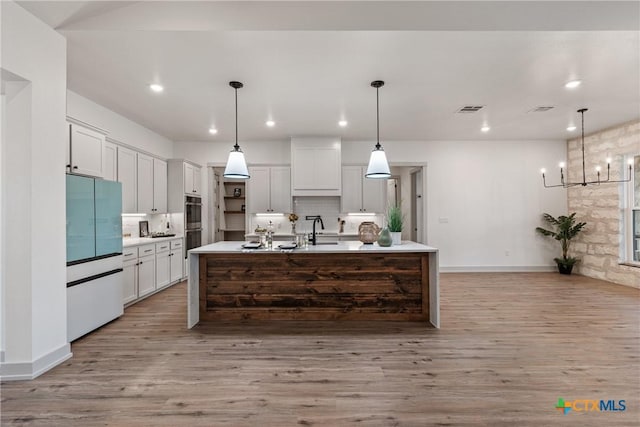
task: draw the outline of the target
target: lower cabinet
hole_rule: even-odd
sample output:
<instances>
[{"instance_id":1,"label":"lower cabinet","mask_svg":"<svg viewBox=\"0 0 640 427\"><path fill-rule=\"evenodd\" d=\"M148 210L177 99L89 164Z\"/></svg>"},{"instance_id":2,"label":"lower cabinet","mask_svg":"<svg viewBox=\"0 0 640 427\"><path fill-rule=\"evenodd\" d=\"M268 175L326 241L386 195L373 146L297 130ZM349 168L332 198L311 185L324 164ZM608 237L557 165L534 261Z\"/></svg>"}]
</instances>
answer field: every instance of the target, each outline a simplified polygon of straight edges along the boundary
<instances>
[{"instance_id":1,"label":"lower cabinet","mask_svg":"<svg viewBox=\"0 0 640 427\"><path fill-rule=\"evenodd\" d=\"M138 297L146 296L156 290L155 281L155 269L156 261L154 255L148 255L150 256L139 257L138 274L139 283L138 290Z\"/></svg>"},{"instance_id":2,"label":"lower cabinet","mask_svg":"<svg viewBox=\"0 0 640 427\"><path fill-rule=\"evenodd\" d=\"M170 241L165 242L156 244L156 278L155 285L156 289L159 289L170 284L171 279L170 246Z\"/></svg>"},{"instance_id":3,"label":"lower cabinet","mask_svg":"<svg viewBox=\"0 0 640 427\"><path fill-rule=\"evenodd\" d=\"M183 255L182 251L183 245L182 238L159 243L123 248L124 269L123 304L128 305L165 287L183 280Z\"/></svg>"},{"instance_id":4,"label":"lower cabinet","mask_svg":"<svg viewBox=\"0 0 640 427\"><path fill-rule=\"evenodd\" d=\"M183 244L182 239L179 239L171 241L170 264L170 282L172 283L177 282L182 280L185 276L183 272Z\"/></svg>"}]
</instances>

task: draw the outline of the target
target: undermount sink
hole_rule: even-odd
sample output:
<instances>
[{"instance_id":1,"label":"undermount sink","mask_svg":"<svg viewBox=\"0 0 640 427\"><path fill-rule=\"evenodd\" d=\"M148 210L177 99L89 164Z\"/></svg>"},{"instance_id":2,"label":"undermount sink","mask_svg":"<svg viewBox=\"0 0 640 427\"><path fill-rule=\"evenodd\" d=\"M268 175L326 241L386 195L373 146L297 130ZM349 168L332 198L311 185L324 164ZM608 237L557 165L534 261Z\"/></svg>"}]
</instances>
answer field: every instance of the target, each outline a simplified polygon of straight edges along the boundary
<instances>
[{"instance_id":1,"label":"undermount sink","mask_svg":"<svg viewBox=\"0 0 640 427\"><path fill-rule=\"evenodd\" d=\"M316 245L336 245L339 243L337 242L317 242Z\"/></svg>"}]
</instances>

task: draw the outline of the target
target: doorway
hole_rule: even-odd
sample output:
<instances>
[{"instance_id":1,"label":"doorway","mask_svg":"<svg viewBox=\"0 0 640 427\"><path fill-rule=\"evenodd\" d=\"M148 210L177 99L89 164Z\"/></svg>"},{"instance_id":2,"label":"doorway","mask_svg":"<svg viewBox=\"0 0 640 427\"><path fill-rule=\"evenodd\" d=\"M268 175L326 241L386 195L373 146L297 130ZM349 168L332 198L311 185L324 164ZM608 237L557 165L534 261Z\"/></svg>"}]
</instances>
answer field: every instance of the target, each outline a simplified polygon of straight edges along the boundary
<instances>
[{"instance_id":1,"label":"doorway","mask_svg":"<svg viewBox=\"0 0 640 427\"><path fill-rule=\"evenodd\" d=\"M410 175L411 179L411 222L412 226L411 231L411 240L417 242L422 243L424 214L423 185L423 168L421 167L411 171Z\"/></svg>"}]
</instances>

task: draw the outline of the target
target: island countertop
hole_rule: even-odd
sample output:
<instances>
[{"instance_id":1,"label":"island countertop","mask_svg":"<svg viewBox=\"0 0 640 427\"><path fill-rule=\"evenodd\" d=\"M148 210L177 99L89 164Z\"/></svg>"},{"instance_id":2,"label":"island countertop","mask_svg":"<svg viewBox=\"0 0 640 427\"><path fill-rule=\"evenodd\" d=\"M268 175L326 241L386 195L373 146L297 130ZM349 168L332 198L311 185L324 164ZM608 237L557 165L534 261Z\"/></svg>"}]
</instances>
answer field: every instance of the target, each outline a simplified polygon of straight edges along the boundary
<instances>
[{"instance_id":1,"label":"island countertop","mask_svg":"<svg viewBox=\"0 0 640 427\"><path fill-rule=\"evenodd\" d=\"M294 253L343 253L366 252L386 253L409 252L437 252L438 249L418 243L410 241L403 241L401 245L396 245L388 247L380 247L377 243L369 244L364 244L358 241L345 241L332 244L321 244L315 245L309 244L307 247L284 251ZM283 252L278 246L282 244L292 243L290 241L274 241L272 249L261 248L259 249L246 249L242 247L243 241L222 241L196 248L189 251L190 254L223 253L279 253Z\"/></svg>"},{"instance_id":2,"label":"island countertop","mask_svg":"<svg viewBox=\"0 0 640 427\"><path fill-rule=\"evenodd\" d=\"M244 249L242 241L223 241L189 250L188 316L187 325L189 329L201 321L258 320L366 320L425 321L436 327L440 327L439 294L439 271L438 248L404 240L400 246L380 247L377 243L365 245L358 241L345 241L334 244L309 245L303 248L281 250L278 246L291 241L275 241L271 249Z\"/></svg>"}]
</instances>

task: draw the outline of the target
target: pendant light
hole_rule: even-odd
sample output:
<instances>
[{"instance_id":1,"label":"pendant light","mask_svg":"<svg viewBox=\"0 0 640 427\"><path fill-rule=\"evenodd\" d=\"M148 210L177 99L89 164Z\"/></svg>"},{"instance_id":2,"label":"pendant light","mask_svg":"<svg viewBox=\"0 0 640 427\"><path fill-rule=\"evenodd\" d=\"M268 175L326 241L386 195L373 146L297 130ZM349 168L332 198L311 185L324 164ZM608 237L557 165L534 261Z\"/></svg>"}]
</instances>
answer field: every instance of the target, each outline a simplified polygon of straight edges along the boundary
<instances>
[{"instance_id":1,"label":"pendant light","mask_svg":"<svg viewBox=\"0 0 640 427\"><path fill-rule=\"evenodd\" d=\"M378 89L384 85L384 81L376 80L371 83L372 87L376 88L376 101L377 123L377 143L371 154L366 174L365 175L366 178L381 179L387 179L391 177L391 175L386 155L380 143L379 132L379 100Z\"/></svg>"},{"instance_id":2,"label":"pendant light","mask_svg":"<svg viewBox=\"0 0 640 427\"><path fill-rule=\"evenodd\" d=\"M583 108L576 111L581 114L582 130L581 142L582 160L582 181L574 182L566 182L564 174L564 162L560 164L560 184L552 185L547 185L545 176L546 170L544 169L541 170L543 180L543 184L545 188L561 187L566 188L577 186L586 186L590 184L594 184L598 185L608 183L622 183L631 181L633 160L631 158L628 167L628 175L626 179L618 180L610 180L610 167L611 159L607 158L607 176L606 180L601 180L600 174L601 166L596 166L597 179L592 181L586 181L585 160L584 137L584 112L588 111L588 108Z\"/></svg>"},{"instance_id":3,"label":"pendant light","mask_svg":"<svg viewBox=\"0 0 640 427\"><path fill-rule=\"evenodd\" d=\"M232 81L228 83L235 91L235 142L234 149L230 152L223 176L226 178L239 179L249 179L250 177L247 167L244 155L238 144L238 113L237 90L243 86L242 82Z\"/></svg>"}]
</instances>

